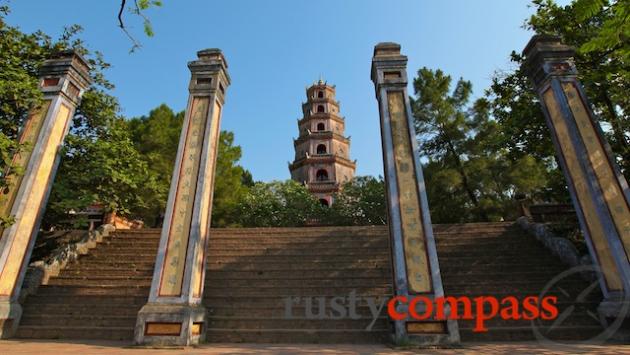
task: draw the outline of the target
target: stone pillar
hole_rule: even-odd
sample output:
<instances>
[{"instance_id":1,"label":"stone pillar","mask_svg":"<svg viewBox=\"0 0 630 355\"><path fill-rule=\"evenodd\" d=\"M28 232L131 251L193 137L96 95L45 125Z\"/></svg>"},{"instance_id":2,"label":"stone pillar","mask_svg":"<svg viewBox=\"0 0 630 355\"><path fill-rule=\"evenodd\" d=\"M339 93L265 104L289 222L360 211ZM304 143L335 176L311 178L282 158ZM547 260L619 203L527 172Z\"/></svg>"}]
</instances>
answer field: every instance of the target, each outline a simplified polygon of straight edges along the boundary
<instances>
[{"instance_id":1,"label":"stone pillar","mask_svg":"<svg viewBox=\"0 0 630 355\"><path fill-rule=\"evenodd\" d=\"M0 196L0 213L4 216L11 216L15 219L13 224L1 230L0 249L0 336L4 338L12 336L17 328L22 311L19 301L19 294L48 197L60 159L58 152L68 131L76 108L84 91L90 85L89 66L86 61L72 51L65 51L44 62L41 67L39 85L43 95L43 100L40 106L31 111L20 132L19 141L28 147L13 157L14 164L23 168L23 175L9 177L10 188L7 194Z\"/></svg>"},{"instance_id":2,"label":"stone pillar","mask_svg":"<svg viewBox=\"0 0 630 355\"><path fill-rule=\"evenodd\" d=\"M383 155L387 194L389 225L394 275L395 296L405 296L410 300L416 296L424 296L433 300L444 295L435 243L422 171L416 139L407 87L408 82L406 68L408 58L400 53L400 45L393 43L380 43L374 47L371 76L374 83L379 107ZM397 341L406 340L425 345L459 343L459 331L455 320L438 320L432 316L423 322L409 318L401 321L395 321L395 337ZM406 304L398 304L399 313L408 314ZM416 308L419 314L424 314L424 304L420 302ZM448 308L445 313L447 319L450 313Z\"/></svg>"},{"instance_id":3,"label":"stone pillar","mask_svg":"<svg viewBox=\"0 0 630 355\"><path fill-rule=\"evenodd\" d=\"M627 313L629 304L624 296L624 288L627 296L630 286L630 193L627 182L617 166L597 120L589 105L588 100L578 79L573 57L575 53L573 49L561 43L559 38L548 36L534 36L524 50L526 58L526 66L540 100L558 157L593 261L601 268L603 276L599 282L605 298L599 307L600 314L607 318L615 317L621 313Z\"/></svg>"},{"instance_id":4,"label":"stone pillar","mask_svg":"<svg viewBox=\"0 0 630 355\"><path fill-rule=\"evenodd\" d=\"M201 303L204 288L205 258L210 222L216 158L219 138L221 113L225 97L225 91L230 83L226 60L219 49L208 49L197 52L198 59L188 64L191 74L188 102L172 179L148 303L139 311L135 331L135 343L140 344L169 345L190 345L204 340L206 312Z\"/></svg>"}]
</instances>

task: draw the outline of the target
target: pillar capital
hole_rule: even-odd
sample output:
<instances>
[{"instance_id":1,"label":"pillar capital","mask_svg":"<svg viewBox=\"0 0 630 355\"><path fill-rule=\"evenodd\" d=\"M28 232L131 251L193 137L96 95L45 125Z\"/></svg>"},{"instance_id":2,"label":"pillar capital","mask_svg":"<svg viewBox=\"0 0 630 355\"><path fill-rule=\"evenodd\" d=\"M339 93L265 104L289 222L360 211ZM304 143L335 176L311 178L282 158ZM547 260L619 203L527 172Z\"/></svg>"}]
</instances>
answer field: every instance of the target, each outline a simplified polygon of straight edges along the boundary
<instances>
[{"instance_id":1,"label":"pillar capital","mask_svg":"<svg viewBox=\"0 0 630 355\"><path fill-rule=\"evenodd\" d=\"M214 48L201 50L197 52L198 59L188 63L188 67L191 72L191 78L188 91L192 94L217 94L217 98L223 103L225 98L225 89L231 84L231 80L227 71L228 65L226 60L221 50Z\"/></svg>"},{"instance_id":2,"label":"pillar capital","mask_svg":"<svg viewBox=\"0 0 630 355\"><path fill-rule=\"evenodd\" d=\"M407 83L407 74L406 70L407 62L407 57L401 54L401 46L393 42L384 42L377 44L374 48L372 62L371 78L375 85L377 98L379 94L379 90L382 86L391 87L406 87Z\"/></svg>"},{"instance_id":3,"label":"pillar capital","mask_svg":"<svg viewBox=\"0 0 630 355\"><path fill-rule=\"evenodd\" d=\"M534 35L523 51L525 58L525 67L528 74L537 88L543 86L551 76L575 76L577 73L574 62L575 50L571 47L562 43L560 37L548 35Z\"/></svg>"},{"instance_id":4,"label":"pillar capital","mask_svg":"<svg viewBox=\"0 0 630 355\"><path fill-rule=\"evenodd\" d=\"M91 67L87 61L73 50L67 50L56 53L49 59L45 60L39 70L40 82L39 84L44 95L53 95L62 94L67 99L77 104L83 92L88 88L91 83L90 72Z\"/></svg>"}]
</instances>

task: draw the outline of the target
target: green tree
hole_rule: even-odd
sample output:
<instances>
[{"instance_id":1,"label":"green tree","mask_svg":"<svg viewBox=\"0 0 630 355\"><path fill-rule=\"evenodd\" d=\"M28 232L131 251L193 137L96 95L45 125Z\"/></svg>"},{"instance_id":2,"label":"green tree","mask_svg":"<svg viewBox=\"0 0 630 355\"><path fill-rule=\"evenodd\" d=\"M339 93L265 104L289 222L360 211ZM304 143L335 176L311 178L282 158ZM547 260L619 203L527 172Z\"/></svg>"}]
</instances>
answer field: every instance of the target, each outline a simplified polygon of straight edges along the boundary
<instances>
[{"instance_id":1,"label":"green tree","mask_svg":"<svg viewBox=\"0 0 630 355\"><path fill-rule=\"evenodd\" d=\"M137 212L137 216L149 226L159 226L167 201L182 125L184 115L184 111L175 114L167 105L163 104L150 111L149 115L131 119L128 122L130 133L135 147L141 155L141 159L145 161L149 170L156 180L156 189L145 196L147 208Z\"/></svg>"},{"instance_id":2,"label":"green tree","mask_svg":"<svg viewBox=\"0 0 630 355\"><path fill-rule=\"evenodd\" d=\"M249 186L253 185L251 173L236 163L240 160L242 154L240 146L234 144L234 133L227 131L220 132L218 152L216 166L216 175L213 200L212 223L213 227L223 227L237 225L239 211L238 204L243 199L247 192Z\"/></svg>"},{"instance_id":3,"label":"green tree","mask_svg":"<svg viewBox=\"0 0 630 355\"><path fill-rule=\"evenodd\" d=\"M91 204L92 199L88 195L80 193L87 185L94 186L95 181L87 182L87 172L94 174L102 174L108 170L92 164L96 161L103 161L107 164L118 154L126 155L129 159L133 159L133 154L126 149L130 142L125 140L125 129L120 127L113 112L117 110L117 101L105 92L113 87L103 76L103 70L109 66L98 52L90 53L77 36L82 29L77 25L66 28L60 39L54 40L41 31L30 34L23 33L19 28L8 26L3 19L9 12L8 6L1 6L0 11L0 140L1 170L0 185L5 193L14 187L7 184L7 179L11 174L20 173L23 167L10 167L11 159L17 150L32 148L20 146L17 142L17 135L27 116L28 112L39 105L42 97L38 87L38 71L43 61L61 50L73 49L87 60L92 67L91 73L93 85L84 96L83 102L77 110L74 119L75 126L66 141L62 162L51 194L49 211L47 220L53 224L63 219L61 215L72 209ZM96 196L105 196L100 202L106 203L109 207L127 211L130 206L138 203L133 196L120 196L110 188L111 195L102 191L92 194ZM118 192L123 192L125 184L134 177L124 176L128 172L137 175L138 169L134 166L128 171L120 170L101 177L111 187L112 181L123 180L122 187ZM109 146L98 140L106 136ZM83 162L88 165L71 165ZM91 152L95 156L85 157ZM8 216L2 216L5 223Z\"/></svg>"},{"instance_id":4,"label":"green tree","mask_svg":"<svg viewBox=\"0 0 630 355\"><path fill-rule=\"evenodd\" d=\"M381 225L387 223L387 207L386 200L385 185L382 177L377 178L370 176L358 176L343 184L341 191L334 196L334 202L329 211L325 214L324 219L333 224L338 225Z\"/></svg>"},{"instance_id":5,"label":"green tree","mask_svg":"<svg viewBox=\"0 0 630 355\"><path fill-rule=\"evenodd\" d=\"M80 212L90 205L99 204L103 206L106 212L112 212L125 216L136 217L139 212L151 208L146 197L157 194L157 176L151 172L132 142L128 125L124 118L118 115L119 107L115 98L100 91L93 89L85 93L74 119L73 126L65 142L60 167L54 183L45 217L45 224L50 225L64 225L70 211ZM84 221L69 219L76 226Z\"/></svg>"},{"instance_id":6,"label":"green tree","mask_svg":"<svg viewBox=\"0 0 630 355\"><path fill-rule=\"evenodd\" d=\"M11 183L11 177L23 173L23 167L13 165L13 156L20 151L31 149L32 147L20 144L17 139L19 130L27 117L28 112L40 104L42 96L38 86L38 71L41 63L53 53L66 48L70 45L70 39L79 28L73 27L67 29L59 40L54 41L48 36L41 32L30 34L23 33L19 28L7 25L4 19L9 13L9 7L4 5L0 7L0 172L0 191L5 194L14 187ZM0 216L0 224L7 224L12 222L11 216Z\"/></svg>"},{"instance_id":7,"label":"green tree","mask_svg":"<svg viewBox=\"0 0 630 355\"><path fill-rule=\"evenodd\" d=\"M630 146L629 141L630 121L628 114L630 107L630 99L627 94L630 88L630 78L628 70L629 49L628 32L629 21L628 14L629 2L625 1L578 0L567 6L560 6L550 0L534 0L535 13L526 21L525 27L540 34L548 34L560 36L563 42L579 49L575 59L580 79L598 117L617 160L626 178L630 178ZM497 146L506 150L509 158L515 160L530 156L544 165L546 185L532 196L535 200L546 201L569 202L569 197L565 182L559 167L550 135L538 100L523 67L524 57L512 51L511 57L515 70L496 73L486 95L490 102L491 114L500 126L497 136Z\"/></svg>"},{"instance_id":8,"label":"green tree","mask_svg":"<svg viewBox=\"0 0 630 355\"><path fill-rule=\"evenodd\" d=\"M324 208L316 198L310 194L306 187L292 180L276 181L268 183L258 182L254 184L244 196L237 206L239 220L238 224L244 227L286 227L305 226L309 221L318 220L325 212Z\"/></svg>"},{"instance_id":9,"label":"green tree","mask_svg":"<svg viewBox=\"0 0 630 355\"><path fill-rule=\"evenodd\" d=\"M155 226L159 225L161 214L165 211L184 116L184 112L175 113L167 105L163 104L150 111L149 115L131 119L129 125L134 144L152 173L156 177L157 191L147 191L152 194L145 197L149 209L139 212L139 217L149 225ZM234 133L226 131L220 132L216 169L216 175L213 202L212 223L215 227L231 225L235 223L236 206L248 186L253 184L252 177L250 173L238 164L242 154L240 146L234 144Z\"/></svg>"},{"instance_id":10,"label":"green tree","mask_svg":"<svg viewBox=\"0 0 630 355\"><path fill-rule=\"evenodd\" d=\"M415 98L411 99L415 126L422 153L426 155L425 174L428 198L433 220L440 223L451 222L502 220L514 218L514 196L522 193L533 194L541 190L546 183L545 166L532 156L526 154L512 157L509 150L502 146L500 132L502 128L498 122L491 117L491 104L485 99L478 99L471 106L472 85L467 81L460 79L451 91L451 77L438 70L434 71L423 67L418 72L418 77L414 79Z\"/></svg>"},{"instance_id":11,"label":"green tree","mask_svg":"<svg viewBox=\"0 0 630 355\"><path fill-rule=\"evenodd\" d=\"M580 50L584 53L599 52L607 52L619 57L627 63L630 58L630 49L627 42L630 38L630 2L626 0L615 1L597 0L576 0L572 6L575 11L577 20L582 22L586 22L594 20L598 21L598 28L594 36L580 46Z\"/></svg>"},{"instance_id":12,"label":"green tree","mask_svg":"<svg viewBox=\"0 0 630 355\"><path fill-rule=\"evenodd\" d=\"M440 70L433 71L425 67L420 69L413 83L416 97L412 98L411 102L416 132L420 145L420 150L432 160L443 161L447 167L457 175L460 190L466 194L473 209L477 210L482 220L488 220L488 216L480 207L479 194L470 178L470 172L465 165L465 154L470 144L469 136L474 128L472 120L466 108L472 92L472 83L460 79L451 93L451 78Z\"/></svg>"}]
</instances>

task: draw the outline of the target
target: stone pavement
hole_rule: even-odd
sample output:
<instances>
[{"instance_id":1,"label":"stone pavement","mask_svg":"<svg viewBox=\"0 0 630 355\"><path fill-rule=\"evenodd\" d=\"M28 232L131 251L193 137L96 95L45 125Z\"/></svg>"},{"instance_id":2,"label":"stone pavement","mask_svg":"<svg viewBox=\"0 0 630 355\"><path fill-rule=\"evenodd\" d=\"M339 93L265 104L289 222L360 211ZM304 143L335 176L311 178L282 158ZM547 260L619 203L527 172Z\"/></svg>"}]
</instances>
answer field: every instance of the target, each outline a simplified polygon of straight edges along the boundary
<instances>
[{"instance_id":1,"label":"stone pavement","mask_svg":"<svg viewBox=\"0 0 630 355\"><path fill-rule=\"evenodd\" d=\"M630 354L630 345L539 344L534 342L520 343L483 343L465 344L455 349L393 349L385 345L305 344L209 344L198 347L162 349L140 348L129 346L127 342L83 341L61 341L47 340L43 341L33 340L5 340L0 342L0 354L40 354L44 353L57 354L131 354L135 355L150 354L294 354L342 354L346 355L355 354L506 354L578 354L582 353L595 354Z\"/></svg>"}]
</instances>

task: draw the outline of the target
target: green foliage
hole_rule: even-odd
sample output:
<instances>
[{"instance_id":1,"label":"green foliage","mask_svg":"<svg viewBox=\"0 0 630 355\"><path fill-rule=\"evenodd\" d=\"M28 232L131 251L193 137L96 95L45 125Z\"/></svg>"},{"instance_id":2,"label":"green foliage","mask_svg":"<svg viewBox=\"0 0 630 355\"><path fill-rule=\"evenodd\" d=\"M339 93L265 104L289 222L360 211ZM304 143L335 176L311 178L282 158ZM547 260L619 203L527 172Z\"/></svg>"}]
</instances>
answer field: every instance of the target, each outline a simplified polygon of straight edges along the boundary
<instances>
[{"instance_id":1,"label":"green foliage","mask_svg":"<svg viewBox=\"0 0 630 355\"><path fill-rule=\"evenodd\" d=\"M386 224L387 220L387 209L385 188L385 184L382 177L377 178L370 176L360 176L354 178L343 185L341 191L334 196L334 202L329 210L325 215L319 218L331 224L338 225L379 225Z\"/></svg>"},{"instance_id":2,"label":"green foliage","mask_svg":"<svg viewBox=\"0 0 630 355\"><path fill-rule=\"evenodd\" d=\"M156 180L156 189L144 197L147 202L147 208L136 212L136 217L144 221L147 226L158 226L165 209L169 191L171 178L173 171L184 114L183 112L175 114L167 105L163 104L150 111L149 115L132 119L128 121L129 130L135 147L141 155L141 159L145 161L151 174Z\"/></svg>"},{"instance_id":3,"label":"green foliage","mask_svg":"<svg viewBox=\"0 0 630 355\"><path fill-rule=\"evenodd\" d=\"M489 101L482 98L469 105L473 87L470 82L460 79L451 89L451 77L441 71L422 68L414 80L415 98L411 99L415 126L421 150L428 160L425 166L425 181L433 221L438 223L513 219L514 197L518 194L534 194L544 188L546 171L543 164L528 154L513 156L502 146L501 133L503 127L490 116L491 106Z\"/></svg>"},{"instance_id":4,"label":"green foliage","mask_svg":"<svg viewBox=\"0 0 630 355\"><path fill-rule=\"evenodd\" d=\"M54 42L47 36L40 31L33 34L25 34L15 27L8 26L3 18L10 12L7 6L1 6L0 11L0 169L3 173L0 177L0 191L7 193L14 186L10 186L10 177L22 173L22 167L12 165L13 157L17 152L31 148L18 143L17 137L19 129L23 124L29 111L40 103L42 96L38 87L37 72L40 65L52 52L66 47L67 43L62 41ZM0 223L9 223L11 220L10 216L0 216Z\"/></svg>"},{"instance_id":5,"label":"green foliage","mask_svg":"<svg viewBox=\"0 0 630 355\"><path fill-rule=\"evenodd\" d=\"M258 182L244 192L241 196L234 213L230 215L230 223L225 224L231 226L254 227L296 227L308 225L369 225L386 224L387 208L385 194L385 185L383 179L369 176L355 178L345 183L341 191L334 196L334 202L330 208L322 205L308 190L305 186L291 180L269 182L271 183Z\"/></svg>"},{"instance_id":6,"label":"green foliage","mask_svg":"<svg viewBox=\"0 0 630 355\"><path fill-rule=\"evenodd\" d=\"M630 77L628 73L628 1L606 1L578 0L569 5L562 7L549 0L534 0L535 14L527 20L525 27L540 34L550 34L560 36L565 43L579 49L575 60L581 81L597 115L623 173L630 178L630 146L628 142L630 101L627 94L630 87ZM496 147L506 152L508 159L515 161L533 158L540 166L542 188L528 192L534 201L569 202L569 197L564 178L559 169L549 131L538 101L523 67L523 57L515 52L511 53L512 62L517 65L514 71L496 74L486 94L490 104L491 115L499 126L496 136Z\"/></svg>"},{"instance_id":7,"label":"green foliage","mask_svg":"<svg viewBox=\"0 0 630 355\"><path fill-rule=\"evenodd\" d=\"M576 19L582 23L586 23L595 20L599 28L595 36L580 46L580 50L585 53L608 51L615 52L627 62L630 58L630 51L628 47L628 42L630 39L630 1L624 0L613 1L599 0L576 0L572 5L576 15Z\"/></svg>"},{"instance_id":8,"label":"green foliage","mask_svg":"<svg viewBox=\"0 0 630 355\"><path fill-rule=\"evenodd\" d=\"M18 133L27 118L28 112L37 107L41 102L42 96L38 86L38 71L43 61L59 51L71 48L84 56L92 67L92 79L94 83L94 88L111 88L110 84L105 80L101 71L109 66L102 60L102 56L97 52L91 54L85 48L82 41L76 37L81 30L80 26L68 26L57 41L40 31L30 34L22 32L19 28L8 26L3 18L9 14L8 6L0 6L0 171L4 171L0 178L0 191L6 193L15 186L10 185L8 178L15 174L22 174L24 167L12 166L12 158L16 152L33 148L18 143ZM11 216L0 216L1 223L11 223Z\"/></svg>"},{"instance_id":9,"label":"green foliage","mask_svg":"<svg viewBox=\"0 0 630 355\"><path fill-rule=\"evenodd\" d=\"M148 226L158 226L166 206L184 115L183 111L176 114L167 105L163 104L149 112L148 116L130 119L129 126L133 141L142 158L147 164L152 176L156 178L157 187L155 191L151 190L145 198L148 208L144 210L137 211L136 216L144 221ZM234 133L226 131L220 132L216 169L216 178L213 201L212 222L213 226L217 227L230 225L235 223L236 206L248 187L254 184L250 173L237 164L242 155L241 148L234 144Z\"/></svg>"},{"instance_id":10,"label":"green foliage","mask_svg":"<svg viewBox=\"0 0 630 355\"><path fill-rule=\"evenodd\" d=\"M278 227L303 226L323 215L325 209L316 198L312 196L304 186L292 180L285 181L275 181L268 183L257 182L249 191L238 204L238 225L245 227Z\"/></svg>"},{"instance_id":11,"label":"green foliage","mask_svg":"<svg viewBox=\"0 0 630 355\"><path fill-rule=\"evenodd\" d=\"M99 204L103 206L106 212L113 212L125 216L135 216L139 212L150 208L151 199L146 197L158 194L157 176L151 171L132 141L127 122L118 115L119 107L116 99L98 90L92 89L85 94L74 118L73 126L64 144L61 163L53 187L45 217L45 225L54 226L64 225L68 223L81 223L81 220L68 219L68 211L80 212L90 205Z\"/></svg>"},{"instance_id":12,"label":"green foliage","mask_svg":"<svg viewBox=\"0 0 630 355\"><path fill-rule=\"evenodd\" d=\"M628 134L630 130L630 95L630 74L627 63L630 59L630 4L627 0L613 1L576 1L569 5L562 7L549 0L534 0L535 13L526 23L526 28L541 34L550 34L560 36L565 43L579 49L575 60L580 79L603 128L620 167L625 176L630 178L630 142ZM513 61L518 65L522 66L522 57L513 54ZM517 70L506 77L523 76L522 70ZM518 97L524 93L517 89L512 96ZM499 79L496 84L501 85L506 81Z\"/></svg>"},{"instance_id":13,"label":"green foliage","mask_svg":"<svg viewBox=\"0 0 630 355\"><path fill-rule=\"evenodd\" d=\"M253 185L251 173L237 164L242 155L240 146L234 145L234 133L223 130L220 134L218 152L216 166L216 173L213 201L212 220L213 227L222 227L235 225L239 212L238 204L244 197L247 192L249 186Z\"/></svg>"},{"instance_id":14,"label":"green foliage","mask_svg":"<svg viewBox=\"0 0 630 355\"><path fill-rule=\"evenodd\" d=\"M147 37L153 37L155 34L149 17L145 15L145 12L151 8L160 7L162 6L162 1L158 0L133 0L132 5L125 7L128 1L124 0L120 0L120 3L118 15L118 25L131 41L132 45L130 52L133 52L141 47L141 43L129 32L123 18L125 10L129 13L141 19L142 23L143 31Z\"/></svg>"}]
</instances>

